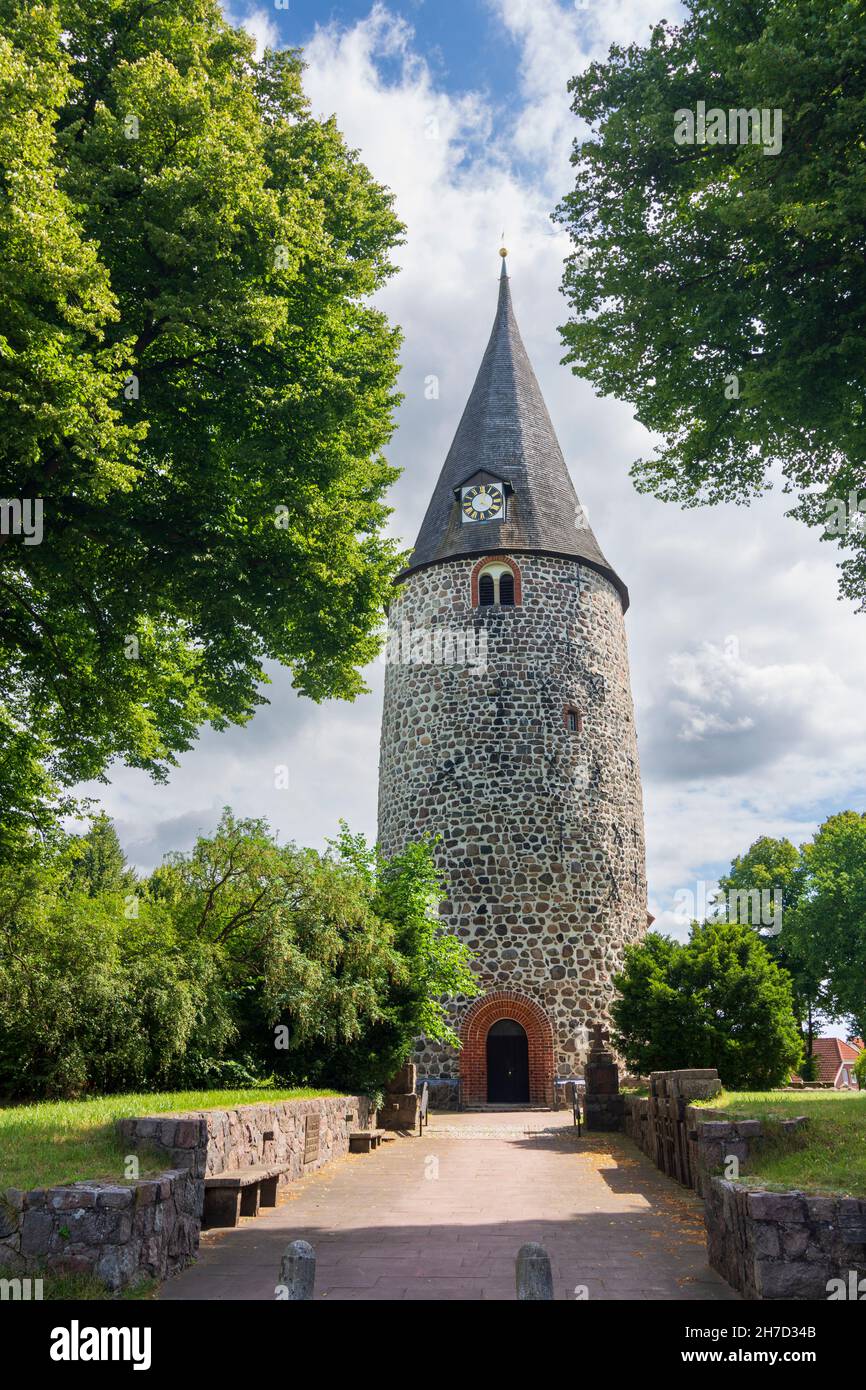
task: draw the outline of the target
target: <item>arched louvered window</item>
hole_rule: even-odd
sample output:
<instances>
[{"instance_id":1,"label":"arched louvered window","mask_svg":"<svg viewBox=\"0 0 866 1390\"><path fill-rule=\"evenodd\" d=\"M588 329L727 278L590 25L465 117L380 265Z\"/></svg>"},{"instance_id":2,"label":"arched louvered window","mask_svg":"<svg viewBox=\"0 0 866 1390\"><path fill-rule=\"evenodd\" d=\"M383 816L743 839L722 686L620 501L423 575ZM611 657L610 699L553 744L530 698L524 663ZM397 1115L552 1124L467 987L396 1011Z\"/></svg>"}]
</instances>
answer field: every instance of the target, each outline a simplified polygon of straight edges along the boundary
<instances>
[{"instance_id":1,"label":"arched louvered window","mask_svg":"<svg viewBox=\"0 0 866 1390\"><path fill-rule=\"evenodd\" d=\"M520 578L519 572L513 562L506 563L492 559L481 567L477 567L473 574L472 582L473 600L479 607L515 607L521 603Z\"/></svg>"}]
</instances>

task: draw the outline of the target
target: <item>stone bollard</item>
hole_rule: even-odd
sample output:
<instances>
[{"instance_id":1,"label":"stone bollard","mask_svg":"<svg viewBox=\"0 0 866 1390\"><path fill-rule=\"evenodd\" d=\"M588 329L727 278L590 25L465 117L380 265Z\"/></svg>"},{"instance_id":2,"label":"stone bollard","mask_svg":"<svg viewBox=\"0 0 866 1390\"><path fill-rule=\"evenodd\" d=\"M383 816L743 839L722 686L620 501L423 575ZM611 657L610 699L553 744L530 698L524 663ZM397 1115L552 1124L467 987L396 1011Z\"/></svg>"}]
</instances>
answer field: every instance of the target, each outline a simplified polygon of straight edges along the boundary
<instances>
[{"instance_id":1,"label":"stone bollard","mask_svg":"<svg viewBox=\"0 0 866 1390\"><path fill-rule=\"evenodd\" d=\"M526 1243L519 1250L516 1262L516 1289L518 1301L552 1301L554 1296L552 1274L549 1256L542 1245L535 1243Z\"/></svg>"},{"instance_id":2,"label":"stone bollard","mask_svg":"<svg viewBox=\"0 0 866 1390\"><path fill-rule=\"evenodd\" d=\"M313 1299L316 1265L316 1258L314 1250L306 1241L296 1240L286 1247L281 1260L278 1285L276 1291L276 1299L286 1301L308 1301Z\"/></svg>"}]
</instances>

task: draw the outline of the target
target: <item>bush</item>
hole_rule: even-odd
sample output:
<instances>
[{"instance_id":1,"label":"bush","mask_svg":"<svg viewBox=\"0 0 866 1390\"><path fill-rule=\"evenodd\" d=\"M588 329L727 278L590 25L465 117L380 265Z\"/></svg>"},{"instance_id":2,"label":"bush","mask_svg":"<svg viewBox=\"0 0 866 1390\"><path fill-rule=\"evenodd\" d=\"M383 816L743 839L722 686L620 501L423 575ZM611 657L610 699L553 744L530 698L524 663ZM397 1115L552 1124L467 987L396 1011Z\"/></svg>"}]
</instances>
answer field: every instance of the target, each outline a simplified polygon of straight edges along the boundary
<instances>
[{"instance_id":1,"label":"bush","mask_svg":"<svg viewBox=\"0 0 866 1390\"><path fill-rule=\"evenodd\" d=\"M126 919L124 897L111 894L94 897L77 889L68 892L57 878L39 881L34 875L23 885L0 882L0 1092L6 1097L75 1097L90 1091L107 1092L167 1084L194 1035L200 1044L222 1049L235 1029L221 997L217 964L210 949L180 944L169 916L158 904L141 901L138 919Z\"/></svg>"},{"instance_id":2,"label":"bush","mask_svg":"<svg viewBox=\"0 0 866 1390\"><path fill-rule=\"evenodd\" d=\"M773 960L750 926L716 921L693 925L689 941L683 945L657 933L649 933L641 943L627 948L624 971L614 979L621 996L612 1007L616 1042L632 1071L644 1075L653 1070L717 1067L724 1087L735 1090L763 1090L784 1083L800 1061L802 1047L793 1010L790 978Z\"/></svg>"},{"instance_id":3,"label":"bush","mask_svg":"<svg viewBox=\"0 0 866 1390\"><path fill-rule=\"evenodd\" d=\"M436 909L439 893L430 845L413 845L389 862L344 829L327 855L278 844L263 821L238 821L227 810L214 836L200 838L191 854L176 854L144 884L130 878L111 827L100 817L89 834L36 857L27 870L0 869L0 1097L70 1097L151 1088L243 1088L277 1076L283 1083L377 1091L405 1059L419 1034L454 1042L441 996L476 992L465 946L442 929Z\"/></svg>"}]
</instances>

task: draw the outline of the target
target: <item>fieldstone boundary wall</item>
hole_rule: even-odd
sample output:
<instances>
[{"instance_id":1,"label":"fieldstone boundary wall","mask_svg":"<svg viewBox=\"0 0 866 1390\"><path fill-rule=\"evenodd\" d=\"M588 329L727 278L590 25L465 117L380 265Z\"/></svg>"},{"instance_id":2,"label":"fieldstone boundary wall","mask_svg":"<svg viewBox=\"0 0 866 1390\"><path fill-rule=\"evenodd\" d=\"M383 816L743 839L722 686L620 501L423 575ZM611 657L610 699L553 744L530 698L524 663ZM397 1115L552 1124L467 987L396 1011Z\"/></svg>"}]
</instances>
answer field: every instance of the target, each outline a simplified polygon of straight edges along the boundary
<instances>
[{"instance_id":1,"label":"fieldstone boundary wall","mask_svg":"<svg viewBox=\"0 0 866 1390\"><path fill-rule=\"evenodd\" d=\"M63 1187L25 1191L10 1189L0 1195L0 1264L23 1276L42 1271L94 1274L114 1291L147 1278L163 1279L177 1272L194 1258L199 1242L202 1185L187 1171L169 1170L150 1180L141 1180L125 1185L91 1182L81 1182Z\"/></svg>"},{"instance_id":2,"label":"fieldstone boundary wall","mask_svg":"<svg viewBox=\"0 0 866 1390\"><path fill-rule=\"evenodd\" d=\"M703 1176L708 1170L707 1165L715 1156L703 1153L702 1125L696 1122L709 1112L688 1102L700 1099L711 1099L722 1089L718 1074L714 1069L685 1069L677 1071L652 1072L649 1078L650 1095L646 1097L624 1094L624 1130L662 1171L683 1185L703 1193Z\"/></svg>"},{"instance_id":3,"label":"fieldstone boundary wall","mask_svg":"<svg viewBox=\"0 0 866 1390\"><path fill-rule=\"evenodd\" d=\"M147 1278L166 1279L193 1261L198 1250L206 1176L264 1163L287 1165L278 1183L283 1186L348 1152L350 1132L368 1127L373 1114L368 1097L353 1096L264 1103L231 1108L134 1117L118 1121L117 1130L130 1155L164 1158L167 1169L155 1178L114 1184L88 1181L47 1189L0 1191L0 1264L23 1276L45 1270L95 1274L114 1292ZM318 1142L313 1142L306 1127L308 1119L318 1119Z\"/></svg>"},{"instance_id":4,"label":"fieldstone boundary wall","mask_svg":"<svg viewBox=\"0 0 866 1390\"><path fill-rule=\"evenodd\" d=\"M141 1116L118 1121L118 1131L132 1153L139 1148L165 1156L167 1167L190 1170L196 1179L260 1164L286 1164L286 1170L279 1179L280 1187L348 1152L350 1132L368 1127L372 1112L367 1097L353 1096L253 1104L234 1108L183 1112L172 1115ZM319 1139L317 1155L304 1155L307 1117L319 1117Z\"/></svg>"},{"instance_id":5,"label":"fieldstone boundary wall","mask_svg":"<svg viewBox=\"0 0 866 1390\"><path fill-rule=\"evenodd\" d=\"M687 1103L684 1094L700 1082L695 1072L654 1073L649 1080L654 1093L647 1097L625 1095L625 1131L659 1168L703 1197L709 1264L748 1300L828 1300L830 1279L840 1280L846 1289L866 1274L866 1201L847 1197L823 1197L801 1192L770 1192L718 1176L728 1159L736 1158L742 1175L767 1134L760 1119L732 1119L729 1112ZM782 1121L782 1129L794 1130L808 1123L803 1116Z\"/></svg>"},{"instance_id":6,"label":"fieldstone boundary wall","mask_svg":"<svg viewBox=\"0 0 866 1390\"><path fill-rule=\"evenodd\" d=\"M705 1203L709 1264L748 1300L829 1300L831 1280L840 1280L847 1291L866 1275L866 1200L841 1197L821 1197L795 1191L775 1192L754 1190L718 1177L711 1179Z\"/></svg>"}]
</instances>

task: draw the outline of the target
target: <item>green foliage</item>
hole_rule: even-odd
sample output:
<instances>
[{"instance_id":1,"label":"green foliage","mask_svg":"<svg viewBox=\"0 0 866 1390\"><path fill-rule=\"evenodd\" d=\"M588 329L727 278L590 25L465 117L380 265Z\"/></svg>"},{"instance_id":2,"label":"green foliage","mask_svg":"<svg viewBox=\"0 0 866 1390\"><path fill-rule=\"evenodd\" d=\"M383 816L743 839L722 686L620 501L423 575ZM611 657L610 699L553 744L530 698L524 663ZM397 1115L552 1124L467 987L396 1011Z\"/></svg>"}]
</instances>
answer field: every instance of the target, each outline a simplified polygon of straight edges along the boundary
<instances>
[{"instance_id":1,"label":"green foliage","mask_svg":"<svg viewBox=\"0 0 866 1390\"><path fill-rule=\"evenodd\" d=\"M109 817L103 812L94 818L89 830L84 835L71 837L69 849L72 862L69 874L69 883L74 888L82 888L90 897L97 897L105 893L121 893L130 894L135 884L135 875L128 868L117 834Z\"/></svg>"},{"instance_id":2,"label":"green foliage","mask_svg":"<svg viewBox=\"0 0 866 1390\"><path fill-rule=\"evenodd\" d=\"M311 698L354 697L363 687L360 670L376 653L382 608L400 558L384 531L386 488L396 475L383 459L394 404L399 336L367 301L392 273L389 257L402 232L388 195L344 143L332 120L316 121L301 90L301 58L292 50L253 58L253 40L224 22L217 0L46 0L40 7L0 0L0 259L0 498L42 498L44 540L27 546L20 535L0 535L0 810L9 849L49 817L52 787L98 778L115 757L162 779L205 721L219 728L248 719L262 699L263 662L289 666L296 686Z\"/></svg>"},{"instance_id":3,"label":"green foliage","mask_svg":"<svg viewBox=\"0 0 866 1390\"><path fill-rule=\"evenodd\" d=\"M329 1092L307 1088L245 1087L205 1091L137 1092L77 1100L48 1101L0 1106L0 1193L9 1187L25 1189L64 1185L87 1179L119 1183L129 1181L127 1168L128 1144L117 1131L116 1120L141 1114L153 1115L200 1109L223 1109L263 1102L312 1098ZM156 1150L139 1151L139 1176L152 1177L164 1169L165 1157Z\"/></svg>"},{"instance_id":4,"label":"green foliage","mask_svg":"<svg viewBox=\"0 0 866 1390\"><path fill-rule=\"evenodd\" d=\"M0 1096L73 1096L147 1086L244 1087L269 1077L349 1088L378 1089L405 1059L419 1034L457 1042L447 1024L441 996L476 993L466 947L444 931L435 910L439 891L430 845L413 845L389 861L345 828L327 855L278 843L263 820L239 820L227 809L213 837L201 837L190 854L175 854L143 884L134 885L109 820L98 816L88 834L47 850L39 863L0 870Z\"/></svg>"},{"instance_id":5,"label":"green foliage","mask_svg":"<svg viewBox=\"0 0 866 1390\"><path fill-rule=\"evenodd\" d=\"M632 1070L642 1074L655 1070L694 1067L716 1067L725 1086L734 1089L767 1089L788 1079L802 1052L793 1012L790 979L776 964L750 926L710 920L704 924L694 923L685 946L657 933L649 933L642 942L627 948L624 969L614 980L620 995L612 1007L617 1043Z\"/></svg>"},{"instance_id":6,"label":"green foliage","mask_svg":"<svg viewBox=\"0 0 866 1390\"><path fill-rule=\"evenodd\" d=\"M866 1048L860 1054L854 1064L854 1074L857 1080L860 1090L866 1092Z\"/></svg>"},{"instance_id":7,"label":"green foliage","mask_svg":"<svg viewBox=\"0 0 866 1390\"><path fill-rule=\"evenodd\" d=\"M151 891L168 903L184 934L210 942L219 950L239 1029L237 1047L268 1075L349 1089L378 1089L406 1058L419 1035L457 1043L445 1017L442 997L477 993L466 947L442 928L435 907L441 895L430 845L421 842L388 861L343 825L327 856L276 844L264 821L237 821L227 810L214 837L199 839L191 855L177 855L152 877Z\"/></svg>"},{"instance_id":8,"label":"green foliage","mask_svg":"<svg viewBox=\"0 0 866 1390\"><path fill-rule=\"evenodd\" d=\"M805 1037L807 1059L803 1065L808 1067L817 1019L827 1010L822 973L803 955L796 934L792 929L795 911L806 885L806 871L802 853L789 840L760 837L744 855L735 857L729 873L720 877L720 894L778 893L781 900L781 931L777 934L762 934L761 939L773 958L791 976L795 1015L800 1023ZM747 917L751 925L760 931L760 917L756 921L752 910L754 899L742 899L748 906Z\"/></svg>"},{"instance_id":9,"label":"green foliage","mask_svg":"<svg viewBox=\"0 0 866 1390\"><path fill-rule=\"evenodd\" d=\"M606 62L595 62L571 82L573 111L592 131L575 145L576 184L556 212L575 243L562 283L572 314L562 334L573 369L601 391L631 403L640 422L665 438L656 458L634 464L637 489L688 506L726 501L745 503L766 489L771 465L778 465L799 501L794 513L849 553L842 563L841 591L863 604L866 597L866 527L832 528L838 508L862 487L866 441L864 337L866 297L863 227L866 220L866 33L862 5L851 0L687 0L684 25L656 24L646 46L613 47ZM696 109L700 100L710 109L782 111L782 150L768 155L755 143L676 144L675 112Z\"/></svg>"},{"instance_id":10,"label":"green foliage","mask_svg":"<svg viewBox=\"0 0 866 1390\"><path fill-rule=\"evenodd\" d=\"M124 896L113 889L94 894L69 882L63 863L45 863L24 873L7 868L0 872L0 1094L7 1096L74 1096L90 1090L114 1091L166 1080L193 1036L218 1050L232 1037L233 1025L221 996L219 974L212 954L180 939L162 906L142 901L137 919L125 916Z\"/></svg>"},{"instance_id":11,"label":"green foliage","mask_svg":"<svg viewBox=\"0 0 866 1390\"><path fill-rule=\"evenodd\" d=\"M827 818L811 842L802 846L804 889L785 932L800 960L823 984L827 1010L832 1016L850 1018L858 1035L866 1033L866 816L849 810Z\"/></svg>"},{"instance_id":12,"label":"green foliage","mask_svg":"<svg viewBox=\"0 0 866 1390\"><path fill-rule=\"evenodd\" d=\"M757 1119L761 1120L765 1140L749 1152L748 1173L740 1180L751 1186L851 1195L862 1198L866 1193L866 1097L829 1090L804 1094L800 1089L767 1094L723 1093L709 1102L713 1109L727 1110L732 1120ZM807 1125L793 1130L784 1123L801 1116L806 1117Z\"/></svg>"}]
</instances>

